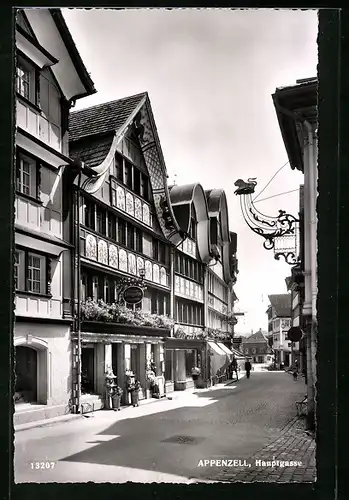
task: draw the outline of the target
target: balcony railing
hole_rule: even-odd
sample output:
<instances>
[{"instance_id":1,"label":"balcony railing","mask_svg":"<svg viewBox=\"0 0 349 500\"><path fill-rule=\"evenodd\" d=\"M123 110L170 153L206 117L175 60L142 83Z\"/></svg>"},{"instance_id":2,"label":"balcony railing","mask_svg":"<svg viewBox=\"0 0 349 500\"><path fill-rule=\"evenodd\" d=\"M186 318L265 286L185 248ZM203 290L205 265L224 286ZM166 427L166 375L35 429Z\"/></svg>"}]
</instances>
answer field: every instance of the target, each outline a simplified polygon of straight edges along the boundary
<instances>
[{"instance_id":1,"label":"balcony railing","mask_svg":"<svg viewBox=\"0 0 349 500\"><path fill-rule=\"evenodd\" d=\"M192 257L196 258L197 254L196 250L197 250L196 242L190 238L186 238L178 247L179 250L191 256Z\"/></svg>"},{"instance_id":2,"label":"balcony railing","mask_svg":"<svg viewBox=\"0 0 349 500\"><path fill-rule=\"evenodd\" d=\"M202 285L200 285L194 282L184 278L176 275L175 278L175 294L179 296L203 303L203 289Z\"/></svg>"},{"instance_id":3,"label":"balcony railing","mask_svg":"<svg viewBox=\"0 0 349 500\"><path fill-rule=\"evenodd\" d=\"M95 261L116 270L127 273L134 276L140 276L140 269L145 269L145 280L150 281L168 287L169 281L168 270L163 266L147 258L142 257L115 244L85 231L86 236L85 243L81 251L81 255L92 261Z\"/></svg>"},{"instance_id":4,"label":"balcony railing","mask_svg":"<svg viewBox=\"0 0 349 500\"><path fill-rule=\"evenodd\" d=\"M131 191L118 183L115 178L111 178L112 194L112 205L123 212L149 227L153 228L153 222L152 217L151 208L150 204L146 202L136 195Z\"/></svg>"}]
</instances>

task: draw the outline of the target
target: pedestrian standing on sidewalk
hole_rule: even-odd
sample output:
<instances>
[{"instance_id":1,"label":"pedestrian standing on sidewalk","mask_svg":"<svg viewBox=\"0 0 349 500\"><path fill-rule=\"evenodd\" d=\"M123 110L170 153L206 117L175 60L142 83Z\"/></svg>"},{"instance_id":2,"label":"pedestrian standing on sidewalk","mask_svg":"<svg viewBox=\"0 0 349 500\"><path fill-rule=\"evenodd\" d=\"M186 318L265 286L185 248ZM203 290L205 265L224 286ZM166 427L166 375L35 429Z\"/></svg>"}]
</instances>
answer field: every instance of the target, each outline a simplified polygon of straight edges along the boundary
<instances>
[{"instance_id":1,"label":"pedestrian standing on sidewalk","mask_svg":"<svg viewBox=\"0 0 349 500\"><path fill-rule=\"evenodd\" d=\"M245 363L245 369L247 378L250 378L250 371L251 373L252 366L249 360L247 359Z\"/></svg>"},{"instance_id":2,"label":"pedestrian standing on sidewalk","mask_svg":"<svg viewBox=\"0 0 349 500\"><path fill-rule=\"evenodd\" d=\"M237 381L239 379L238 374L238 364L236 359L234 355L231 365L232 367L232 373L235 372L236 376Z\"/></svg>"}]
</instances>

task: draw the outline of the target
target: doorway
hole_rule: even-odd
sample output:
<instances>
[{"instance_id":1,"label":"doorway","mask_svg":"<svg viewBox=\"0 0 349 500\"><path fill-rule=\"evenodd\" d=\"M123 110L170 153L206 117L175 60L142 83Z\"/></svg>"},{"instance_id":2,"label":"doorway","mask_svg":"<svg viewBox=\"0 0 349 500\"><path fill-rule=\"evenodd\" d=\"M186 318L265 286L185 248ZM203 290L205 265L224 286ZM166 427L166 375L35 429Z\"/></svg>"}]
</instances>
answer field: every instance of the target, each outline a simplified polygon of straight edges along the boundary
<instances>
[{"instance_id":1,"label":"doorway","mask_svg":"<svg viewBox=\"0 0 349 500\"><path fill-rule=\"evenodd\" d=\"M82 373L81 378L81 388L82 394L94 394L94 388L95 390L94 383L95 377L94 370L94 366L95 350L93 345L87 346L82 347L81 354Z\"/></svg>"},{"instance_id":2,"label":"doorway","mask_svg":"<svg viewBox=\"0 0 349 500\"><path fill-rule=\"evenodd\" d=\"M15 349L16 368L15 372L16 376L15 389L15 404L26 403L37 403L37 392L38 378L37 374L38 370L38 365L37 352L36 350L26 346L17 346Z\"/></svg>"}]
</instances>

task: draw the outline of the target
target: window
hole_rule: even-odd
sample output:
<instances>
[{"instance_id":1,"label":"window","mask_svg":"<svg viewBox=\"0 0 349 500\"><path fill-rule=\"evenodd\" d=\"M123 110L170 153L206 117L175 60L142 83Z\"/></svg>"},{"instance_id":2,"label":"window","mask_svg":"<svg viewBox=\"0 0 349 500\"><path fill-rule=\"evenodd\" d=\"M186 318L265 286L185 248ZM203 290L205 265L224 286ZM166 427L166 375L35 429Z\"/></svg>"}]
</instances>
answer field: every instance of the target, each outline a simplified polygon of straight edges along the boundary
<instances>
[{"instance_id":1,"label":"window","mask_svg":"<svg viewBox=\"0 0 349 500\"><path fill-rule=\"evenodd\" d=\"M149 180L147 176L143 174L141 174L141 195L145 200L149 201Z\"/></svg>"},{"instance_id":2,"label":"window","mask_svg":"<svg viewBox=\"0 0 349 500\"><path fill-rule=\"evenodd\" d=\"M118 224L118 242L123 245L126 245L126 224L124 220L119 219Z\"/></svg>"},{"instance_id":3,"label":"window","mask_svg":"<svg viewBox=\"0 0 349 500\"><path fill-rule=\"evenodd\" d=\"M126 186L132 189L132 164L125 160L125 182Z\"/></svg>"},{"instance_id":4,"label":"window","mask_svg":"<svg viewBox=\"0 0 349 500\"><path fill-rule=\"evenodd\" d=\"M48 293L50 278L47 274L48 260L46 256L25 250L15 249L15 265L14 274L16 291L31 292L41 294L46 294Z\"/></svg>"},{"instance_id":5,"label":"window","mask_svg":"<svg viewBox=\"0 0 349 500\"><path fill-rule=\"evenodd\" d=\"M40 119L40 138L56 149L60 150L62 143L62 133L61 126L62 128L61 107L61 94L54 81L49 70L47 69L40 73L40 105L42 112Z\"/></svg>"},{"instance_id":6,"label":"window","mask_svg":"<svg viewBox=\"0 0 349 500\"><path fill-rule=\"evenodd\" d=\"M20 291L25 291L42 294L47 294L48 290L48 282L50 278L46 275L47 267L47 260L46 256L22 250L16 249L15 254L15 288Z\"/></svg>"},{"instance_id":7,"label":"window","mask_svg":"<svg viewBox=\"0 0 349 500\"><path fill-rule=\"evenodd\" d=\"M111 213L108 213L108 237L114 240L116 240L116 230L117 220L115 216Z\"/></svg>"},{"instance_id":8,"label":"window","mask_svg":"<svg viewBox=\"0 0 349 500\"><path fill-rule=\"evenodd\" d=\"M38 198L37 173L37 165L36 161L18 152L17 159L16 186L16 190L20 193L34 198Z\"/></svg>"},{"instance_id":9,"label":"window","mask_svg":"<svg viewBox=\"0 0 349 500\"><path fill-rule=\"evenodd\" d=\"M103 235L106 235L106 211L104 208L100 207L97 206L96 213L96 218L97 228L96 228L99 233Z\"/></svg>"},{"instance_id":10,"label":"window","mask_svg":"<svg viewBox=\"0 0 349 500\"><path fill-rule=\"evenodd\" d=\"M159 243L157 239L153 238L153 259L157 261L159 260Z\"/></svg>"},{"instance_id":11,"label":"window","mask_svg":"<svg viewBox=\"0 0 349 500\"><path fill-rule=\"evenodd\" d=\"M95 204L91 201L87 199L85 199L85 226L93 230L95 230Z\"/></svg>"},{"instance_id":12,"label":"window","mask_svg":"<svg viewBox=\"0 0 349 500\"><path fill-rule=\"evenodd\" d=\"M139 170L135 168L134 169L134 185L133 189L136 194L140 195L141 193L141 174Z\"/></svg>"},{"instance_id":13,"label":"window","mask_svg":"<svg viewBox=\"0 0 349 500\"><path fill-rule=\"evenodd\" d=\"M124 162L122 155L118 153L116 153L115 156L115 167L116 177L119 181L123 183L123 160Z\"/></svg>"},{"instance_id":14,"label":"window","mask_svg":"<svg viewBox=\"0 0 349 500\"><path fill-rule=\"evenodd\" d=\"M127 247L130 249L134 250L135 248L135 232L134 227L128 224L127 225Z\"/></svg>"},{"instance_id":15,"label":"window","mask_svg":"<svg viewBox=\"0 0 349 500\"><path fill-rule=\"evenodd\" d=\"M21 250L16 250L15 253L15 264L14 273L15 289L18 290L25 290L25 252Z\"/></svg>"},{"instance_id":16,"label":"window","mask_svg":"<svg viewBox=\"0 0 349 500\"><path fill-rule=\"evenodd\" d=\"M19 58L17 63L16 76L16 91L23 97L34 103L35 103L36 99L35 82L35 70L33 66L29 63Z\"/></svg>"},{"instance_id":17,"label":"window","mask_svg":"<svg viewBox=\"0 0 349 500\"><path fill-rule=\"evenodd\" d=\"M196 222L194 218L191 218L191 223L189 231L189 236L194 240L196 240Z\"/></svg>"},{"instance_id":18,"label":"window","mask_svg":"<svg viewBox=\"0 0 349 500\"><path fill-rule=\"evenodd\" d=\"M38 293L46 293L46 277L45 273L46 269L46 260L44 256L30 253L28 255L28 291Z\"/></svg>"},{"instance_id":19,"label":"window","mask_svg":"<svg viewBox=\"0 0 349 500\"><path fill-rule=\"evenodd\" d=\"M143 253L143 234L141 230L137 228L136 231L136 251L140 253Z\"/></svg>"},{"instance_id":20,"label":"window","mask_svg":"<svg viewBox=\"0 0 349 500\"><path fill-rule=\"evenodd\" d=\"M170 313L170 305L169 294L168 294L154 290L152 290L151 295L151 312L154 314L165 315L169 315Z\"/></svg>"},{"instance_id":21,"label":"window","mask_svg":"<svg viewBox=\"0 0 349 500\"><path fill-rule=\"evenodd\" d=\"M166 264L166 247L164 243L163 242L159 242L159 261L164 264Z\"/></svg>"}]
</instances>

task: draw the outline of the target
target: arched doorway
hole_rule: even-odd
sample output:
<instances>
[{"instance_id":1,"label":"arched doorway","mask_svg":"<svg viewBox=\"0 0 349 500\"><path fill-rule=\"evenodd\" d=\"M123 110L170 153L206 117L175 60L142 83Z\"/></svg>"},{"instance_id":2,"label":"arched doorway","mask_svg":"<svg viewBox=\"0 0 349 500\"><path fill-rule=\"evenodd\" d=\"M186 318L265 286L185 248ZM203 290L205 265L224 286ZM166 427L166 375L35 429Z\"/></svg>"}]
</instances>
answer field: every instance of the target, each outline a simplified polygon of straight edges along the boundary
<instances>
[{"instance_id":1,"label":"arched doorway","mask_svg":"<svg viewBox=\"0 0 349 500\"><path fill-rule=\"evenodd\" d=\"M24 346L17 346L15 349L16 374L15 389L15 404L26 403L33 403L37 402L38 394L37 395L38 381L38 355L36 350L30 347Z\"/></svg>"}]
</instances>

